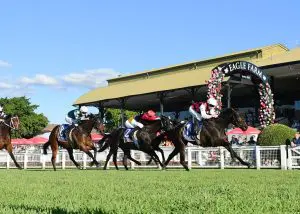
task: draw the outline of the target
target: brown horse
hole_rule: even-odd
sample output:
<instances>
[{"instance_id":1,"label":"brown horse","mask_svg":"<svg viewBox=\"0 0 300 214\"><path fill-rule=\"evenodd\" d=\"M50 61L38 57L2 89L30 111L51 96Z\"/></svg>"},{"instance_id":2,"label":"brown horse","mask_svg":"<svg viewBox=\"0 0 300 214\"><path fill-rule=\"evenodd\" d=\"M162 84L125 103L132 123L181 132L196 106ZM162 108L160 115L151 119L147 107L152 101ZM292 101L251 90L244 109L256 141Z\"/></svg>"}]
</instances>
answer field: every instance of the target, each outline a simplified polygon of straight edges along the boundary
<instances>
[{"instance_id":1,"label":"brown horse","mask_svg":"<svg viewBox=\"0 0 300 214\"><path fill-rule=\"evenodd\" d=\"M200 135L200 143L195 142L191 142L186 140L183 135L184 124L180 124L173 129L166 133L169 140L171 140L175 147L171 154L169 156L165 164L167 166L171 159L180 152L180 162L183 167L188 171L189 170L187 165L185 162L185 148L188 142L203 147L217 147L222 146L226 148L230 153L232 158L236 158L244 165L250 167L250 163L243 161L236 153L232 148L231 144L227 141L227 137L225 133L225 129L231 124L242 129L243 131L247 130L248 126L245 122L234 109L230 108L223 110L218 118L203 121L203 126ZM155 142L156 144L160 143L158 137Z\"/></svg>"},{"instance_id":2,"label":"brown horse","mask_svg":"<svg viewBox=\"0 0 300 214\"><path fill-rule=\"evenodd\" d=\"M52 156L51 160L54 170L56 170L56 158L58 150L58 146L61 146L67 150L70 158L77 168L79 169L81 168L80 164L75 161L73 153L73 149L78 149L86 153L92 159L91 166L94 164L98 167L100 166L99 162L96 159L97 150L92 141L91 134L92 129L95 128L102 134L104 133L104 127L101 119L96 116L91 114L88 120L82 120L78 126L72 126L66 131L67 135L67 141L61 141L59 138L59 130L60 126L58 125L51 131L48 142L43 145L44 154L47 154L47 149L50 144L52 152ZM94 150L94 157L90 151L89 150Z\"/></svg>"},{"instance_id":3,"label":"brown horse","mask_svg":"<svg viewBox=\"0 0 300 214\"><path fill-rule=\"evenodd\" d=\"M133 158L130 153L131 150L139 150L144 152L151 156L155 161L155 162L159 163L162 168L166 167L159 159L159 158L155 152L155 150L151 144L152 139L156 136L157 132L162 130L167 131L172 128L172 124L169 118L162 115L160 120L151 121L141 120L144 125L143 129L136 131L136 136L139 142L140 147L139 148L132 142L124 142L124 136L125 128L117 128L111 133L102 138L98 143L102 146L99 151L100 152L104 151L106 148L111 147L105 163L104 168L105 170L107 167L107 165L110 158L113 154L113 161L116 168L118 171L117 160L117 153L119 147L124 151L123 164L126 170L128 170L127 163L127 158L131 160L137 164L137 165L141 165L141 163ZM163 151L159 148L159 151L160 149L163 155Z\"/></svg>"},{"instance_id":4,"label":"brown horse","mask_svg":"<svg viewBox=\"0 0 300 214\"><path fill-rule=\"evenodd\" d=\"M12 152L13 148L11 142L11 130L18 130L20 122L18 116L12 116L8 115L5 119L0 119L0 149L1 151L4 147L7 150L11 158L15 164L18 169L22 169L22 168L17 162Z\"/></svg>"}]
</instances>

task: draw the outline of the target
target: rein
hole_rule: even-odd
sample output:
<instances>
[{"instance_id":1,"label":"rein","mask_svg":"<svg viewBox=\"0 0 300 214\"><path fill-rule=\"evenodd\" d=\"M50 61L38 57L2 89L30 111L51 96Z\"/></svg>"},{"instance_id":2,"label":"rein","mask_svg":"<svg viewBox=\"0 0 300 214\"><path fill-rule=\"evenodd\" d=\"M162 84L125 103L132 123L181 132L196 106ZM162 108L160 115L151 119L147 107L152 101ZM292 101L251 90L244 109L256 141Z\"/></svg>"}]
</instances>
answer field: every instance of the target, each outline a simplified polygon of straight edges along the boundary
<instances>
[{"instance_id":1,"label":"rein","mask_svg":"<svg viewBox=\"0 0 300 214\"><path fill-rule=\"evenodd\" d=\"M17 128L14 126L13 119L15 119L15 117L18 121L17 121L19 125L19 122L19 118L16 116L12 117L10 119L9 125L8 122L7 124L5 120L1 121L3 124L12 129L14 130Z\"/></svg>"}]
</instances>

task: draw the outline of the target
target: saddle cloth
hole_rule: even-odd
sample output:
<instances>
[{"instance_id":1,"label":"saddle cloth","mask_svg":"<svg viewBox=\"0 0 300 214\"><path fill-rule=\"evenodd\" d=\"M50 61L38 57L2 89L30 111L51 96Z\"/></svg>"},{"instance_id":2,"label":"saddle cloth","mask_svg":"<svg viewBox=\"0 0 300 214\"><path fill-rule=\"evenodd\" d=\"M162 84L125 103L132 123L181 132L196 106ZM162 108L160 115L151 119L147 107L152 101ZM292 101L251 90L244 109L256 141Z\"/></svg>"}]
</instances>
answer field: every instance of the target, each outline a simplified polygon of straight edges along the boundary
<instances>
[{"instance_id":1,"label":"saddle cloth","mask_svg":"<svg viewBox=\"0 0 300 214\"><path fill-rule=\"evenodd\" d=\"M200 135L202 127L202 124L199 124L200 129L196 131L198 133L193 133L193 127L194 125L192 121L188 121L184 126L183 132L183 136L185 140L190 141L196 141L196 136L199 140L200 139Z\"/></svg>"},{"instance_id":2,"label":"saddle cloth","mask_svg":"<svg viewBox=\"0 0 300 214\"><path fill-rule=\"evenodd\" d=\"M132 134L132 138L130 137L131 133L133 130L132 128L127 128L124 133L124 141L127 142L134 142L132 141L137 140L137 135L136 137L137 130ZM135 139L132 139L133 138Z\"/></svg>"},{"instance_id":3,"label":"saddle cloth","mask_svg":"<svg viewBox=\"0 0 300 214\"><path fill-rule=\"evenodd\" d=\"M66 133L67 129L71 126L68 124L61 124L59 128L59 133L58 140L61 141L67 141L67 137Z\"/></svg>"}]
</instances>

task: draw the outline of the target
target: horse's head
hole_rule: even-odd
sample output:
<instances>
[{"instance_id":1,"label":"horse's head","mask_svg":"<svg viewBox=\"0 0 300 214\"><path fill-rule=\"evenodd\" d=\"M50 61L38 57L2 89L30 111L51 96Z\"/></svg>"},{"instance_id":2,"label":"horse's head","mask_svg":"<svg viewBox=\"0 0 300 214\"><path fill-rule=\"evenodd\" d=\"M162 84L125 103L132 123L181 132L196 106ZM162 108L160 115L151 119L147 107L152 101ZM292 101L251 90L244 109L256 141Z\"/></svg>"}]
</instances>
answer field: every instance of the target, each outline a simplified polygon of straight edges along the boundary
<instances>
[{"instance_id":1,"label":"horse's head","mask_svg":"<svg viewBox=\"0 0 300 214\"><path fill-rule=\"evenodd\" d=\"M4 124L10 128L16 130L20 129L19 128L20 123L19 119L17 115L8 115L5 120L5 123Z\"/></svg>"},{"instance_id":2,"label":"horse's head","mask_svg":"<svg viewBox=\"0 0 300 214\"><path fill-rule=\"evenodd\" d=\"M228 122L239 128L240 128L244 131L246 131L248 128L248 126L244 120L239 114L237 111L232 108L228 108L221 112L220 118L221 117L223 117L223 118L228 120Z\"/></svg>"},{"instance_id":3,"label":"horse's head","mask_svg":"<svg viewBox=\"0 0 300 214\"><path fill-rule=\"evenodd\" d=\"M168 131L172 129L174 127L174 123L173 122L169 117L162 115L161 116L161 129L165 130L163 131Z\"/></svg>"},{"instance_id":4,"label":"horse's head","mask_svg":"<svg viewBox=\"0 0 300 214\"><path fill-rule=\"evenodd\" d=\"M91 114L89 116L89 120L93 121L93 128L94 128L99 131L99 133L103 135L104 133L104 126L103 121L99 115L95 115Z\"/></svg>"}]
</instances>

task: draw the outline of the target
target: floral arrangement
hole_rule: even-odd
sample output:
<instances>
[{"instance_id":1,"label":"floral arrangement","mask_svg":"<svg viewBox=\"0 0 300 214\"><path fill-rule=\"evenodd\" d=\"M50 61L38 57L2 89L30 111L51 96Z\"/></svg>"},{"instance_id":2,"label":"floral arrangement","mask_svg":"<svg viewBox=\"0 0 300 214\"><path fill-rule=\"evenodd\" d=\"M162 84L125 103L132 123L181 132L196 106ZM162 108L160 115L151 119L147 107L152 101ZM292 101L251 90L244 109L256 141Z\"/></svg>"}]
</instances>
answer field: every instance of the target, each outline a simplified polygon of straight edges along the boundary
<instances>
[{"instance_id":1,"label":"floral arrangement","mask_svg":"<svg viewBox=\"0 0 300 214\"><path fill-rule=\"evenodd\" d=\"M208 99L211 97L215 98L217 100L218 104L216 107L215 111L218 115L219 114L222 108L222 99L223 95L221 94L222 82L224 78L225 75L222 71L221 73L221 68L217 68L213 70L212 71L210 80L207 81L208 85L208 93L207 97Z\"/></svg>"},{"instance_id":2,"label":"floral arrangement","mask_svg":"<svg viewBox=\"0 0 300 214\"><path fill-rule=\"evenodd\" d=\"M259 86L260 103L259 118L260 123L263 128L273 123L274 123L275 115L274 106L273 108L274 103L273 96L269 83L263 84L265 83L260 83ZM211 78L207 81L208 87L208 91L207 98L213 97L217 100L218 104L215 110L217 114L219 114L222 108L222 102L221 100L223 95L221 94L222 82L224 78L225 74L223 73L222 68L218 67L218 68L213 69L211 73Z\"/></svg>"},{"instance_id":3,"label":"floral arrangement","mask_svg":"<svg viewBox=\"0 0 300 214\"><path fill-rule=\"evenodd\" d=\"M260 103L259 118L260 123L262 127L265 127L274 123L275 117L274 105L273 94L270 87L269 83L264 84L260 83L259 86Z\"/></svg>"}]
</instances>

